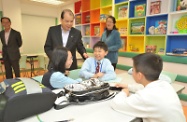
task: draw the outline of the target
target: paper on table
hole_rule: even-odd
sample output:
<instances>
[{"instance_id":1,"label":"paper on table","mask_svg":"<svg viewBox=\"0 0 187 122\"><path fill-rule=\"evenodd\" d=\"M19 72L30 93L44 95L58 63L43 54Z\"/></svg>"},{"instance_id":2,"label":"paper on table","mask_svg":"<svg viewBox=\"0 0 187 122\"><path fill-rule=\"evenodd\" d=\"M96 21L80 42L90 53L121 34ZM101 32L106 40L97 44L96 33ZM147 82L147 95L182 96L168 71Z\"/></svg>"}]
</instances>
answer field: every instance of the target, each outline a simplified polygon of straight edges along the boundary
<instances>
[{"instance_id":1,"label":"paper on table","mask_svg":"<svg viewBox=\"0 0 187 122\"><path fill-rule=\"evenodd\" d=\"M113 83L118 83L122 81L122 77L116 77L116 79L106 81L104 82Z\"/></svg>"}]
</instances>

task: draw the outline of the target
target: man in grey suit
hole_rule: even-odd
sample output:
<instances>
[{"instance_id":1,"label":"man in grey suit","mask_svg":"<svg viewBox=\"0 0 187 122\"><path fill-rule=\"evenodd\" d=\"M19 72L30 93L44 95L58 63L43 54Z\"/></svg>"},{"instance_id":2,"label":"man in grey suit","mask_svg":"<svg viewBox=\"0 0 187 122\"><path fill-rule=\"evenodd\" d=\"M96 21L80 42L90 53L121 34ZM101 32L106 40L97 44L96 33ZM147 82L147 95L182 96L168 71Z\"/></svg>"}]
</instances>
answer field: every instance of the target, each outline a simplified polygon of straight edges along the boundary
<instances>
[{"instance_id":1,"label":"man in grey suit","mask_svg":"<svg viewBox=\"0 0 187 122\"><path fill-rule=\"evenodd\" d=\"M73 58L73 62L69 70L77 69L78 67L77 68L76 50L79 52L84 59L88 57L87 53L86 52L85 47L84 47L81 39L82 37L81 32L73 27L72 28L74 20L74 16L73 12L69 9L66 9L62 11L61 16L61 25L54 26L50 27L48 33L46 41L44 47L45 52L49 58L50 59L51 59L51 55L54 48L58 46L62 46L67 48L71 51ZM49 60L49 64L48 69L52 68L50 61Z\"/></svg>"},{"instance_id":2,"label":"man in grey suit","mask_svg":"<svg viewBox=\"0 0 187 122\"><path fill-rule=\"evenodd\" d=\"M4 28L5 29L0 32L0 37L2 44L2 51L3 61L5 66L6 74L6 79L13 78L13 74L12 69L14 70L15 76L16 77L20 77L20 70L19 65L20 53L19 48L20 48L22 44L22 40L20 32L17 31L11 28L11 22L10 18L6 17L2 17L1 20L2 25Z\"/></svg>"}]
</instances>

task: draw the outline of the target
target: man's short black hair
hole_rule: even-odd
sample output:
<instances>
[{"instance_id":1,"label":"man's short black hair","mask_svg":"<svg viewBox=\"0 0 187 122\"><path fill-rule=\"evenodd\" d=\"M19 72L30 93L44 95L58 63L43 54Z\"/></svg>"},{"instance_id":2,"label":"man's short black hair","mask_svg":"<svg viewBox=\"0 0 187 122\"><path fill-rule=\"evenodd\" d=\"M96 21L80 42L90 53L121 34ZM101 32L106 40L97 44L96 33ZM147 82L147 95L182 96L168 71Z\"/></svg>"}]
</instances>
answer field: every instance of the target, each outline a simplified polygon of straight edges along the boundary
<instances>
[{"instance_id":1,"label":"man's short black hair","mask_svg":"<svg viewBox=\"0 0 187 122\"><path fill-rule=\"evenodd\" d=\"M145 78L149 81L153 81L158 80L160 74L163 68L163 62L160 56L156 54L152 53L143 53L138 55L134 57L133 58L133 65L135 69L136 72L142 72L140 73L144 74Z\"/></svg>"},{"instance_id":2,"label":"man's short black hair","mask_svg":"<svg viewBox=\"0 0 187 122\"><path fill-rule=\"evenodd\" d=\"M5 19L7 19L11 24L11 22L10 18L6 17L2 17L1 19L1 22L2 24L2 20Z\"/></svg>"},{"instance_id":3,"label":"man's short black hair","mask_svg":"<svg viewBox=\"0 0 187 122\"><path fill-rule=\"evenodd\" d=\"M64 9L61 14L61 19L64 19L64 14L66 13L70 13L68 14L74 17L74 13L69 9Z\"/></svg>"},{"instance_id":4,"label":"man's short black hair","mask_svg":"<svg viewBox=\"0 0 187 122\"><path fill-rule=\"evenodd\" d=\"M93 50L96 48L100 48L106 51L107 52L108 51L108 47L104 42L100 41L99 41L93 46Z\"/></svg>"}]
</instances>

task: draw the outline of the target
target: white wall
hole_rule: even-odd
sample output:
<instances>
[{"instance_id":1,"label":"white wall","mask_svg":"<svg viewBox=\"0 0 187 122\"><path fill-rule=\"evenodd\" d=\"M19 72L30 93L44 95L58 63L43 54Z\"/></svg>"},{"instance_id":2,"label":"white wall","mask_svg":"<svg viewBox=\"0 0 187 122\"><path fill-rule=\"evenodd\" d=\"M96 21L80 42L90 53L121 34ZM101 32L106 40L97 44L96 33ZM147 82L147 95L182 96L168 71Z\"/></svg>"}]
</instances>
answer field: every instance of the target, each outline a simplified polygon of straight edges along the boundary
<instances>
[{"instance_id":1,"label":"white wall","mask_svg":"<svg viewBox=\"0 0 187 122\"><path fill-rule=\"evenodd\" d=\"M44 53L44 46L46 39L47 33L50 26L54 26L55 24L55 18L53 17L48 17L40 16L30 15L22 14L22 26L23 30L22 34L23 44L22 49L22 53L30 53L28 54L37 53Z\"/></svg>"},{"instance_id":2,"label":"white wall","mask_svg":"<svg viewBox=\"0 0 187 122\"><path fill-rule=\"evenodd\" d=\"M21 3L21 13L24 14L39 16L52 17L57 18L58 16L58 8L50 7L40 6L34 5L23 3Z\"/></svg>"},{"instance_id":3,"label":"white wall","mask_svg":"<svg viewBox=\"0 0 187 122\"><path fill-rule=\"evenodd\" d=\"M0 0L0 11L2 11L2 0Z\"/></svg>"}]
</instances>

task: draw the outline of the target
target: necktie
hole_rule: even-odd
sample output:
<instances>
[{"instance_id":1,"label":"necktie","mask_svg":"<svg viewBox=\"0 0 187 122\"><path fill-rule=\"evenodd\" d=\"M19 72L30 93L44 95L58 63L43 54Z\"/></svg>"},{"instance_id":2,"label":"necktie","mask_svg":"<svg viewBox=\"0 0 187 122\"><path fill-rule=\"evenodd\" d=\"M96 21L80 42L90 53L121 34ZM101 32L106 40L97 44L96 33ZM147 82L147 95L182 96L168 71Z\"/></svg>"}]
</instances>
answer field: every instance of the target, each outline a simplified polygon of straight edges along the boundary
<instances>
[{"instance_id":1,"label":"necktie","mask_svg":"<svg viewBox=\"0 0 187 122\"><path fill-rule=\"evenodd\" d=\"M97 62L97 64L95 74L99 72L100 68L100 62Z\"/></svg>"}]
</instances>

